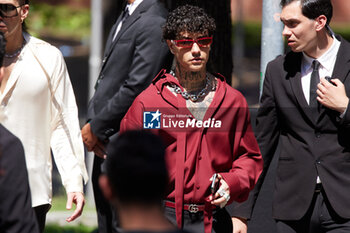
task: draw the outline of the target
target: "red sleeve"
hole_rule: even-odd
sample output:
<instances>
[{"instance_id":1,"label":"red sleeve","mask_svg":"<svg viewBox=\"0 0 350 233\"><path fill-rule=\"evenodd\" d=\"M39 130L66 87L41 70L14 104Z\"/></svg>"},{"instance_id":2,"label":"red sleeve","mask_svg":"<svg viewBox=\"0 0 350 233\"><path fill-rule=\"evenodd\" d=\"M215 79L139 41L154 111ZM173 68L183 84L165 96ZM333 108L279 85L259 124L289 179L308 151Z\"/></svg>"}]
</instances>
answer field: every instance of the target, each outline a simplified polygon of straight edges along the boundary
<instances>
[{"instance_id":1,"label":"red sleeve","mask_svg":"<svg viewBox=\"0 0 350 233\"><path fill-rule=\"evenodd\" d=\"M232 169L228 172L224 173L220 173L229 186L230 188L230 203L233 201L244 202L248 197L249 193L254 187L261 173L263 166L263 162L259 147L250 123L250 115L248 106L243 96L241 96L242 101L239 101L240 103L236 114L234 118L235 124L233 144L233 155L235 159L232 165Z\"/></svg>"},{"instance_id":2,"label":"red sleeve","mask_svg":"<svg viewBox=\"0 0 350 233\"><path fill-rule=\"evenodd\" d=\"M122 120L121 122L120 129L120 133L122 133L129 130L135 130L142 129L143 123L142 123L144 108L143 104L137 98L133 103Z\"/></svg>"}]
</instances>

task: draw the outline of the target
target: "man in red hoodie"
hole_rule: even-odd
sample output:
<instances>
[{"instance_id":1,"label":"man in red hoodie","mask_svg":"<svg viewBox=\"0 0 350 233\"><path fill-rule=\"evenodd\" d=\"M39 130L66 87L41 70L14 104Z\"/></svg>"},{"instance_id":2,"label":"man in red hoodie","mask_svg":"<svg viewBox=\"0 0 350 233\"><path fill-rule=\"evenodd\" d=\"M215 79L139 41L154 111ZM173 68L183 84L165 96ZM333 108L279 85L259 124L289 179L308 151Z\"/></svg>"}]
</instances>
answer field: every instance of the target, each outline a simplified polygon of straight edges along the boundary
<instances>
[{"instance_id":1,"label":"man in red hoodie","mask_svg":"<svg viewBox=\"0 0 350 233\"><path fill-rule=\"evenodd\" d=\"M166 160L170 178L165 200L165 209L167 217L181 228L193 232L208 232L232 233L232 219L223 206L234 201L242 202L247 199L249 192L254 186L262 169L262 159L259 148L251 128L249 111L245 98L236 90L226 84L224 77L218 74L214 75L206 72L206 66L215 28L215 22L199 7L186 5L178 8L169 14L166 24L163 29L163 36L175 58L173 70L169 73L161 72L147 89L137 97L121 123L121 131L139 128L149 129L162 138L166 146ZM212 180L213 174L218 174L216 179ZM238 228L233 232L241 232Z\"/></svg>"}]
</instances>

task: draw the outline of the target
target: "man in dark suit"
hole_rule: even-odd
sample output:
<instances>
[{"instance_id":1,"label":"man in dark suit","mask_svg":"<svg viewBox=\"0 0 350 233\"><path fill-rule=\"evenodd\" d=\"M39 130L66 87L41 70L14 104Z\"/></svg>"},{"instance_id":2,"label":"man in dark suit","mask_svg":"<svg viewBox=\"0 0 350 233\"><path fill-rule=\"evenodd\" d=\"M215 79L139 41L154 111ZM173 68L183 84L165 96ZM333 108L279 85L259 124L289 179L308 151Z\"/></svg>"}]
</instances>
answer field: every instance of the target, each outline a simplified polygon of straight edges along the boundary
<instances>
[{"instance_id":1,"label":"man in dark suit","mask_svg":"<svg viewBox=\"0 0 350 233\"><path fill-rule=\"evenodd\" d=\"M267 170L279 140L281 141L281 150L278 164L274 194L273 211L273 216L276 220L278 232L291 233L350 232L350 122L349 98L350 94L350 44L339 36L335 36L329 26L332 16L332 5L330 0L281 0L282 9L281 20L284 25L283 35L292 51L271 61L267 67L260 107L257 118L257 139L265 160L265 171Z\"/></svg>"},{"instance_id":2,"label":"man in dark suit","mask_svg":"<svg viewBox=\"0 0 350 233\"><path fill-rule=\"evenodd\" d=\"M108 38L107 42L101 71L95 87L95 93L89 104L88 117L89 122L83 127L82 132L83 140L89 151L94 151L99 157L95 156L92 179L98 216L99 230L100 233L111 232L112 212L109 205L103 196L98 186L98 177L101 173L101 165L105 157L104 147L110 137L118 132L121 120L137 95L148 86L157 73L169 63L169 52L166 44L162 40L162 26L165 22L167 11L163 5L157 0L128 0L124 11L113 27Z\"/></svg>"},{"instance_id":3,"label":"man in dark suit","mask_svg":"<svg viewBox=\"0 0 350 233\"><path fill-rule=\"evenodd\" d=\"M32 233L39 233L39 229L37 223L34 211L31 207L31 195L30 191L23 146L18 138L16 137L0 124L0 232L5 233L21 233L25 232Z\"/></svg>"},{"instance_id":4,"label":"man in dark suit","mask_svg":"<svg viewBox=\"0 0 350 233\"><path fill-rule=\"evenodd\" d=\"M36 219L35 213L32 207L31 196L24 152L23 146L19 139L6 129L1 123L6 116L1 106L0 111L0 233L21 233L25 232L30 233L39 233L39 228ZM2 80L4 73L4 68L2 67L5 50L5 39L3 33L0 32L0 81Z\"/></svg>"}]
</instances>

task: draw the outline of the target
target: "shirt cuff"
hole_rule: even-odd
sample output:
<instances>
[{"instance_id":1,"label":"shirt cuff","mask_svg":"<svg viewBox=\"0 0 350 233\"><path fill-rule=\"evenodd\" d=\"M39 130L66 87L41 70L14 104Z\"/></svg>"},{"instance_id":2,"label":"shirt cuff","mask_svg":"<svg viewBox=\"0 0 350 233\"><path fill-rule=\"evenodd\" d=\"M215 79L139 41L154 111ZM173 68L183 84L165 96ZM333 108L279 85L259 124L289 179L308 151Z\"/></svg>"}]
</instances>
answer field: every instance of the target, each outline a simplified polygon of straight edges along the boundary
<instances>
[{"instance_id":1,"label":"shirt cuff","mask_svg":"<svg viewBox=\"0 0 350 233\"><path fill-rule=\"evenodd\" d=\"M344 118L345 114L347 111L348 107L343 111L345 112L341 113L339 117L342 119Z\"/></svg>"}]
</instances>

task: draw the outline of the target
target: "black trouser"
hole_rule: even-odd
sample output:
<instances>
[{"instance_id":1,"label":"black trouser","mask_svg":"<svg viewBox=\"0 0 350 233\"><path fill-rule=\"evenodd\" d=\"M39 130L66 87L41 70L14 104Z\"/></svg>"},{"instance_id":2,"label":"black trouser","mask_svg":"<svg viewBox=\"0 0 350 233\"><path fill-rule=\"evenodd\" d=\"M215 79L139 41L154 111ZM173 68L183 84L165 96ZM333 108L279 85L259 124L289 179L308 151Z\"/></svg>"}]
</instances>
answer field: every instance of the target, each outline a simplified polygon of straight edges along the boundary
<instances>
[{"instance_id":1,"label":"black trouser","mask_svg":"<svg viewBox=\"0 0 350 233\"><path fill-rule=\"evenodd\" d=\"M46 215L51 207L51 205L49 204L45 204L33 208L35 213L39 228L40 233L43 233L45 226L46 219Z\"/></svg>"},{"instance_id":2,"label":"black trouser","mask_svg":"<svg viewBox=\"0 0 350 233\"><path fill-rule=\"evenodd\" d=\"M225 208L213 210L213 222L212 233L232 233L233 231L231 218ZM204 212L191 213L185 210L183 213L183 229L189 232L194 233L204 233ZM165 215L169 220L173 224L177 227L175 209L170 207L165 207Z\"/></svg>"},{"instance_id":3,"label":"black trouser","mask_svg":"<svg viewBox=\"0 0 350 233\"><path fill-rule=\"evenodd\" d=\"M339 217L335 212L331 206L323 190L322 192L315 193L312 203L305 216L301 220L297 221L286 221L276 220L278 233L350 233L350 220Z\"/></svg>"},{"instance_id":4,"label":"black trouser","mask_svg":"<svg viewBox=\"0 0 350 233\"><path fill-rule=\"evenodd\" d=\"M102 192L99 186L99 177L101 174L101 167L104 161L104 159L100 158L99 157L95 155L94 158L93 170L92 175L92 182L94 194L98 223L98 227L99 233L118 233L117 227L117 223L115 213L115 211L113 211L112 207L109 203L104 197Z\"/></svg>"}]
</instances>

